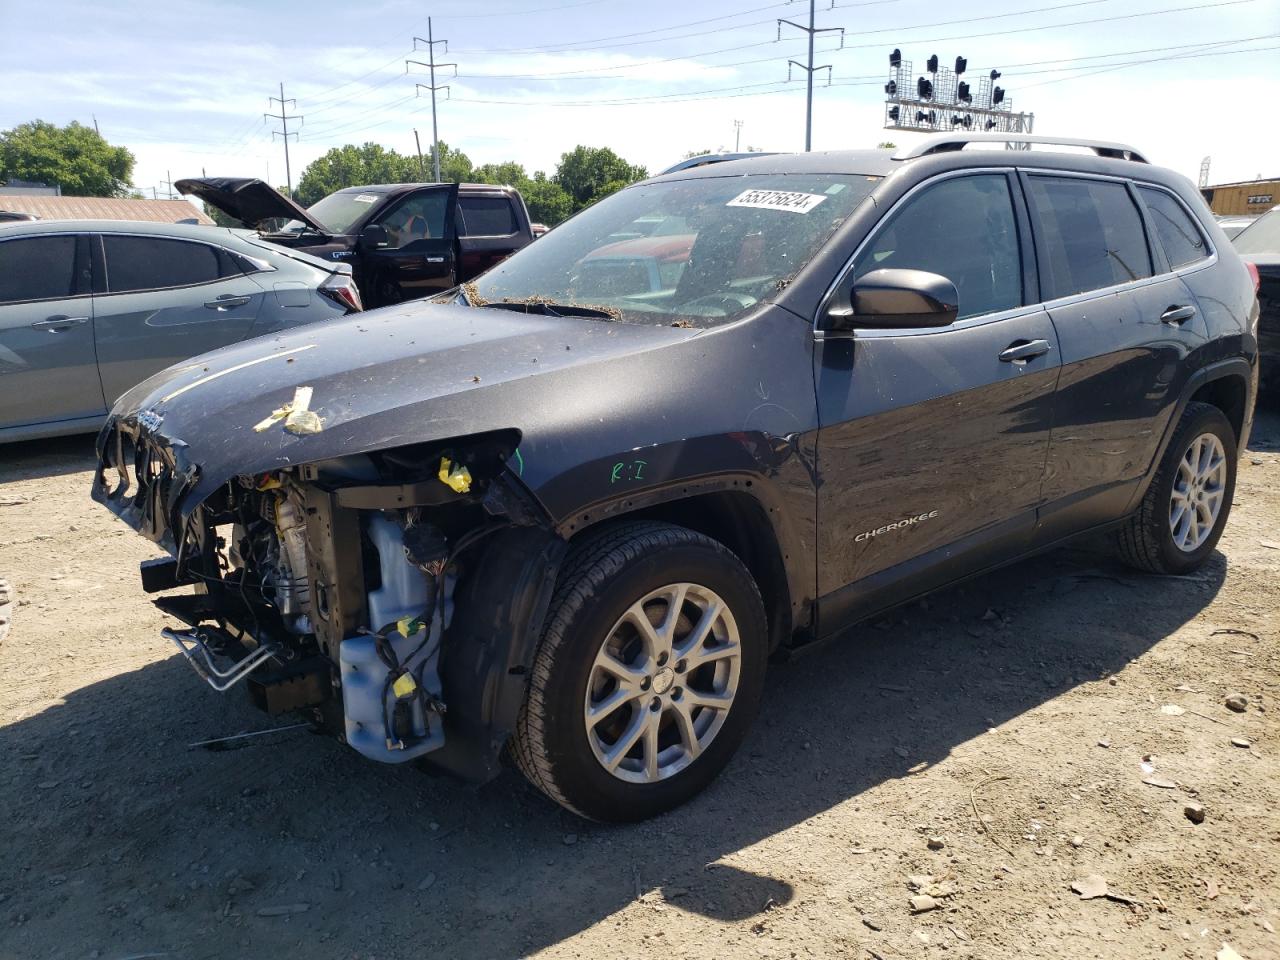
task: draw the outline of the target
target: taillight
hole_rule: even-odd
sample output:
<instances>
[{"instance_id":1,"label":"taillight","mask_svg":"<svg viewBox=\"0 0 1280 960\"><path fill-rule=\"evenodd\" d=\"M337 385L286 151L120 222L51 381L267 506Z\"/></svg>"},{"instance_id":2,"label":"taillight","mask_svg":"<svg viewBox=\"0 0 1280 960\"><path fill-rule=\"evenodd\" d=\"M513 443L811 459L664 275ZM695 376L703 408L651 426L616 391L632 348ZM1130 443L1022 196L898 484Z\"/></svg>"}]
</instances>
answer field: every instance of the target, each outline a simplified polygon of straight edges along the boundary
<instances>
[{"instance_id":1,"label":"taillight","mask_svg":"<svg viewBox=\"0 0 1280 960\"><path fill-rule=\"evenodd\" d=\"M1255 292L1255 296L1259 292L1260 288L1260 275L1257 265L1250 261L1245 260L1245 264L1252 279Z\"/></svg>"},{"instance_id":2,"label":"taillight","mask_svg":"<svg viewBox=\"0 0 1280 960\"><path fill-rule=\"evenodd\" d=\"M320 285L319 292L341 306L346 307L348 312L358 312L364 310L359 292L351 276L344 274L333 274Z\"/></svg>"}]
</instances>

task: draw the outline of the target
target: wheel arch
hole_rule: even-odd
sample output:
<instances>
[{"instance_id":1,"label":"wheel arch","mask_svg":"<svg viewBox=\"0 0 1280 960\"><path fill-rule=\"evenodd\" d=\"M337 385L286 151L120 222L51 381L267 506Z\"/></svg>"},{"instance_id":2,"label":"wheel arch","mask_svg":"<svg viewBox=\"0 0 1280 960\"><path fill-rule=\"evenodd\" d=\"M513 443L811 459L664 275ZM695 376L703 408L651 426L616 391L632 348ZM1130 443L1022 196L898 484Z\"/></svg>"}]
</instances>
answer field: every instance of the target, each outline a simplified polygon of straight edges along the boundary
<instances>
[{"instance_id":1,"label":"wheel arch","mask_svg":"<svg viewBox=\"0 0 1280 960\"><path fill-rule=\"evenodd\" d=\"M805 585L803 551L790 530L780 504L771 502L766 480L738 474L686 481L633 494L580 512L561 524L561 533L573 544L606 528L624 521L645 520L666 522L704 534L727 546L745 565L760 589L769 626L770 652L785 646L795 630L807 627L812 606L811 588Z\"/></svg>"},{"instance_id":2,"label":"wheel arch","mask_svg":"<svg viewBox=\"0 0 1280 960\"><path fill-rule=\"evenodd\" d=\"M1155 474L1157 466L1162 460L1184 411L1190 402L1206 402L1224 411L1236 434L1238 455L1245 448L1252 422L1253 406L1257 390L1257 365L1240 355L1204 365L1193 372L1188 378L1169 419L1151 465L1129 504L1128 510L1133 511L1140 504Z\"/></svg>"}]
</instances>

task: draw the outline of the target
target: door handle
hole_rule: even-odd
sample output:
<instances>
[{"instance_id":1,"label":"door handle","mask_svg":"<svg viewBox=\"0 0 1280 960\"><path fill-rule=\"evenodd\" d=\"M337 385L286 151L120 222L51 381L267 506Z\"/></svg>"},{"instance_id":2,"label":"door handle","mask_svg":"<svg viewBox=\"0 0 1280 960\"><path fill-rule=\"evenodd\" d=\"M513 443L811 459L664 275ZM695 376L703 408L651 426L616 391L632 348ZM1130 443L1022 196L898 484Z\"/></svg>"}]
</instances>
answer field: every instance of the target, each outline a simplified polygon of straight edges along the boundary
<instances>
[{"instance_id":1,"label":"door handle","mask_svg":"<svg viewBox=\"0 0 1280 960\"><path fill-rule=\"evenodd\" d=\"M1047 340L1038 339L1029 341L1016 341L998 355L1001 362L1024 363L1031 359L1047 354L1052 347Z\"/></svg>"},{"instance_id":2,"label":"door handle","mask_svg":"<svg viewBox=\"0 0 1280 960\"><path fill-rule=\"evenodd\" d=\"M441 256L427 256L424 258L426 263L442 263L445 261L445 257Z\"/></svg>"},{"instance_id":3,"label":"door handle","mask_svg":"<svg viewBox=\"0 0 1280 960\"><path fill-rule=\"evenodd\" d=\"M242 295L223 295L212 301L205 302L204 306L207 308L222 311L235 307L246 305L250 302L251 297Z\"/></svg>"},{"instance_id":4,"label":"door handle","mask_svg":"<svg viewBox=\"0 0 1280 960\"><path fill-rule=\"evenodd\" d=\"M48 317L44 320L33 322L30 326L34 329L54 333L60 332L90 321L88 317L71 317L62 315Z\"/></svg>"},{"instance_id":5,"label":"door handle","mask_svg":"<svg viewBox=\"0 0 1280 960\"><path fill-rule=\"evenodd\" d=\"M1161 321L1173 325L1179 325L1192 318L1196 315L1197 311L1196 306L1187 304L1189 305L1171 306L1160 316Z\"/></svg>"}]
</instances>

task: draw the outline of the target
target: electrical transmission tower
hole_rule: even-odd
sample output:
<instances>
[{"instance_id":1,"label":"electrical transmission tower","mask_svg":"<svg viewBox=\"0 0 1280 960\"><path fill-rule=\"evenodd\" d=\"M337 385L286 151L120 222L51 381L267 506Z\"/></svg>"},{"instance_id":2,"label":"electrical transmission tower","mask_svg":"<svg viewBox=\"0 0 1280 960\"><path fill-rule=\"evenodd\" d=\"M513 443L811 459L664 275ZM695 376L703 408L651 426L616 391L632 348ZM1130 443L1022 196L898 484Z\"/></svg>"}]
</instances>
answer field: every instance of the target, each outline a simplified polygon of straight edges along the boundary
<instances>
[{"instance_id":1,"label":"electrical transmission tower","mask_svg":"<svg viewBox=\"0 0 1280 960\"><path fill-rule=\"evenodd\" d=\"M280 98L273 97L269 98L269 103L280 103L280 114L264 113L264 120L268 118L279 120L282 126L281 131L271 130L273 139L275 135L281 135L284 145L287 197L292 198L291 174L288 145L288 139L291 134L297 139L298 133L289 133L287 124L289 120L303 121L302 115L287 115L287 106L292 103L296 109L296 100L292 99L286 100L284 96L283 83L280 83Z\"/></svg>"},{"instance_id":2,"label":"electrical transmission tower","mask_svg":"<svg viewBox=\"0 0 1280 960\"><path fill-rule=\"evenodd\" d=\"M417 43L425 43L429 58L428 62L406 60L406 74L411 64L429 67L429 85L415 84L415 94L420 96L419 91L424 88L430 90L433 131L432 143L433 173L436 183L441 181L437 116L437 101L436 94L438 90L449 91L449 85L437 85L435 72L437 68L452 67L456 78L457 63L437 63L434 57L434 49L437 44L443 44L447 54L447 40L436 40L433 35L431 18L428 16L428 38L413 37L414 50L418 50Z\"/></svg>"},{"instance_id":3,"label":"electrical transmission tower","mask_svg":"<svg viewBox=\"0 0 1280 960\"><path fill-rule=\"evenodd\" d=\"M1198 183L1198 187L1202 189L1208 186L1209 182L1211 160L1211 156L1207 156L1201 161Z\"/></svg>"},{"instance_id":4,"label":"electrical transmission tower","mask_svg":"<svg viewBox=\"0 0 1280 960\"><path fill-rule=\"evenodd\" d=\"M815 0L809 0L809 18L807 27L789 20L779 18L777 22L778 26L778 39L781 39L781 26L786 24L808 34L808 54L807 65L794 60L788 60L788 80L790 80L792 66L805 71L807 76L805 151L809 152L811 148L813 93L813 75L817 70L828 69L828 86L831 81L831 65L814 66L814 39L816 34L828 32L839 32L841 36L840 48L843 48L844 36L844 27L815 28Z\"/></svg>"},{"instance_id":5,"label":"electrical transmission tower","mask_svg":"<svg viewBox=\"0 0 1280 960\"><path fill-rule=\"evenodd\" d=\"M740 138L741 130L745 122L741 120L734 120L733 122L735 129L735 152L740 152Z\"/></svg>"}]
</instances>

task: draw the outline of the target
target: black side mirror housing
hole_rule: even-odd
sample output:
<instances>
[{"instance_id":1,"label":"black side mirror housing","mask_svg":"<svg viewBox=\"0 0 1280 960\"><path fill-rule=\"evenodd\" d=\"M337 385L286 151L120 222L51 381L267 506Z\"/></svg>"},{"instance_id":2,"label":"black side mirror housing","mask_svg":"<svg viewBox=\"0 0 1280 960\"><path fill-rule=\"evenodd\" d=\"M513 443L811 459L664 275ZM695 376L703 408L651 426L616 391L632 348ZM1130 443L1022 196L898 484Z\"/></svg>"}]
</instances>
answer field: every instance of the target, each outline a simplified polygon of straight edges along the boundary
<instances>
[{"instance_id":1,"label":"black side mirror housing","mask_svg":"<svg viewBox=\"0 0 1280 960\"><path fill-rule=\"evenodd\" d=\"M369 224L362 229L359 236L360 245L366 249L381 249L390 246L391 240L388 232L384 226L376 224Z\"/></svg>"},{"instance_id":2,"label":"black side mirror housing","mask_svg":"<svg viewBox=\"0 0 1280 960\"><path fill-rule=\"evenodd\" d=\"M851 286L837 292L827 306L824 328L829 331L849 331L861 328L872 329L894 329L944 327L955 322L958 311L958 293L954 283L941 275L919 270L886 268L871 271L853 281Z\"/></svg>"}]
</instances>

